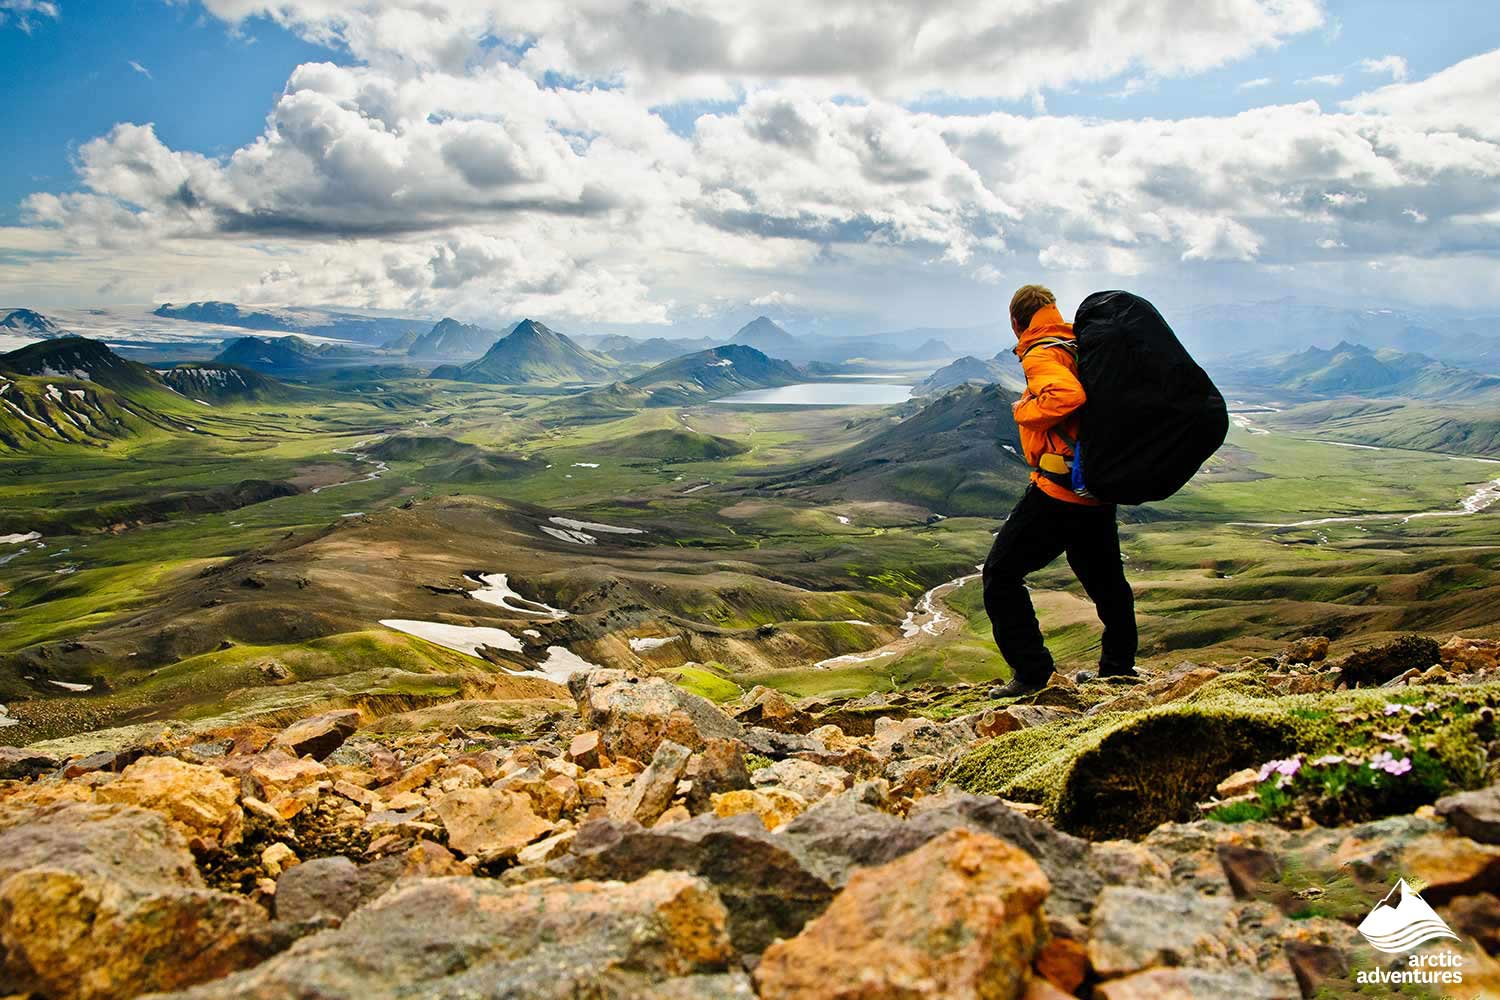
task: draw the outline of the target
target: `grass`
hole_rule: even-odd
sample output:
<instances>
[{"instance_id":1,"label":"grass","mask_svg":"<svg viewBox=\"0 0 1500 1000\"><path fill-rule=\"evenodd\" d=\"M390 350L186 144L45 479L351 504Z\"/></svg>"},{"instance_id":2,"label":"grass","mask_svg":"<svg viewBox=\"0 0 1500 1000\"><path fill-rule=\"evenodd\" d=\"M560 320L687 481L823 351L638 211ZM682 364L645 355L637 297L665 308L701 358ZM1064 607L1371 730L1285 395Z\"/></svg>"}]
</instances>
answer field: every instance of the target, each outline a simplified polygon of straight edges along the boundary
<instances>
[{"instance_id":1,"label":"grass","mask_svg":"<svg viewBox=\"0 0 1500 1000\"><path fill-rule=\"evenodd\" d=\"M189 623L204 615L187 601L201 572L251 552L287 551L286 560L317 557L305 573L367 574L369 592L293 642L240 645L156 664L150 683L122 657L91 667L115 692L61 701L126 715L144 706L127 688L191 711L209 710L236 685L260 683L244 664L256 656L278 658L317 678L387 667L413 673L457 669L444 652L364 644L375 619L394 612L399 574L435 562L449 575L496 539L524 546L550 601L570 608L613 578L648 612L732 631L764 629L816 654L794 663L755 639L742 648L769 650L757 660L678 667L679 683L721 701L758 682L798 695L855 695L928 683L981 682L1008 676L989 633L977 582L948 596L958 628L889 658L817 668L816 659L864 650L882 639L847 619L893 626L926 588L974 570L1005 511L920 524L909 508L870 498L811 503L749 489L768 472L837 455L890 425L885 416L861 409L700 406L643 410L620 418L548 427L544 416L553 399L493 387L397 378L370 392L311 390L292 399L188 411L203 434L125 438L106 449L60 448L0 460L0 533L43 530L46 548L26 547L0 568L0 657L74 640L89 644L175 600ZM1136 592L1145 658L1230 658L1273 650L1296 635L1378 636L1405 629L1497 631L1488 608L1500 599L1500 550L1493 541L1494 516L1277 528L1235 526L1230 521L1292 521L1355 510L1389 512L1450 506L1493 467L1411 452L1368 452L1235 429L1218 473L1121 528L1128 573ZM556 556L533 527L479 520L404 520L387 535L341 517L358 511L376 518L411 500L430 513L457 493L534 520L553 512L649 531L646 539ZM1060 668L1088 667L1097 656L1098 624L1063 560L1033 577L1041 623ZM304 492L220 513L182 514L137 524L132 512L169 494L219 489L249 479L294 483ZM360 479L371 466L342 453L393 430L528 460L474 473L466 447L399 453L377 481ZM362 544L407 545L403 559L369 566L313 543L340 525ZM325 614L317 586L278 600ZM16 669L4 697L23 698L37 693ZM640 454L642 442L668 442L670 454ZM996 480L996 497L1016 485Z\"/></svg>"}]
</instances>

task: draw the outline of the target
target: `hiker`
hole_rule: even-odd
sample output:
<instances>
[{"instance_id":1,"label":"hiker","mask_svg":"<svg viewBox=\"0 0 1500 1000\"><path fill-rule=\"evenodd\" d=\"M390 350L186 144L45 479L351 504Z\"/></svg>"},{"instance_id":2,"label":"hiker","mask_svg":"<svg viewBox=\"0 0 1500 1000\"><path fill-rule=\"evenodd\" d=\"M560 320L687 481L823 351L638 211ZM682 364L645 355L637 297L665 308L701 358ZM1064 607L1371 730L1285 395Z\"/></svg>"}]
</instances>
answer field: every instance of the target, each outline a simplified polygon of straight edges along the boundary
<instances>
[{"instance_id":1,"label":"hiker","mask_svg":"<svg viewBox=\"0 0 1500 1000\"><path fill-rule=\"evenodd\" d=\"M1114 507L1064 486L1078 432L1078 411L1085 401L1085 392L1079 380L1073 326L1063 321L1052 292L1041 285L1025 285L1016 292L1010 304L1010 317L1027 383L1023 396L1012 406L1025 459L1032 467L1031 482L1000 530L983 567L983 596L996 644L1014 675L997 696L1012 699L1044 688L1055 667L1046 645L1023 579L1063 554L1094 605L1104 628L1098 677L1133 677L1137 638L1132 591L1124 576Z\"/></svg>"}]
</instances>

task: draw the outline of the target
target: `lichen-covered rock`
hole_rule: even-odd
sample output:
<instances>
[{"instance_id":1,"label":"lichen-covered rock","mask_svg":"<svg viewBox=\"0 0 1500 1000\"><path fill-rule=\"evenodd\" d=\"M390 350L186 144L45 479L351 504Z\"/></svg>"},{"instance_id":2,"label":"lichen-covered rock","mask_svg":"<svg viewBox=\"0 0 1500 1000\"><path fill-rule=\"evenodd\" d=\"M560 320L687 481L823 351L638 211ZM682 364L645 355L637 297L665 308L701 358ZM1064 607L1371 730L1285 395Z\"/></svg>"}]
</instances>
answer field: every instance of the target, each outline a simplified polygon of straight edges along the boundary
<instances>
[{"instance_id":1,"label":"lichen-covered rock","mask_svg":"<svg viewBox=\"0 0 1500 1000\"><path fill-rule=\"evenodd\" d=\"M740 790L713 795L710 803L714 815L725 818L745 814L755 815L768 830L773 830L783 825L807 809L807 801L795 793L776 787Z\"/></svg>"},{"instance_id":2,"label":"lichen-covered rock","mask_svg":"<svg viewBox=\"0 0 1500 1000\"><path fill-rule=\"evenodd\" d=\"M1210 970L1191 968L1155 969L1154 970L1101 984L1094 989L1095 1000L1226 1000L1290 1000L1285 991L1272 980L1251 972Z\"/></svg>"},{"instance_id":3,"label":"lichen-covered rock","mask_svg":"<svg viewBox=\"0 0 1500 1000\"><path fill-rule=\"evenodd\" d=\"M1203 896L1194 891L1153 891L1132 887L1116 886L1103 889L1093 915L1088 951L1091 966L1100 977L1110 979L1158 966L1200 966L1220 969L1228 964L1232 956L1249 962L1249 958L1232 952L1235 940L1230 899Z\"/></svg>"},{"instance_id":4,"label":"lichen-covered rock","mask_svg":"<svg viewBox=\"0 0 1500 1000\"><path fill-rule=\"evenodd\" d=\"M577 702L583 726L599 730L604 747L611 756L625 756L648 762L662 740L669 739L693 750L703 750L708 738L739 738L743 728L706 699L685 691L661 677L639 677L622 670L605 669L574 675L568 685Z\"/></svg>"},{"instance_id":5,"label":"lichen-covered rock","mask_svg":"<svg viewBox=\"0 0 1500 1000\"><path fill-rule=\"evenodd\" d=\"M751 777L751 784L758 789L773 786L793 793L810 803L843 791L852 784L852 776L841 768L821 765L797 758L788 758L759 769Z\"/></svg>"},{"instance_id":6,"label":"lichen-covered rock","mask_svg":"<svg viewBox=\"0 0 1500 1000\"><path fill-rule=\"evenodd\" d=\"M178 1000L279 1000L291 996L308 998L420 996L426 998L524 997L539 1000L571 1000L582 995L611 1000L633 1000L675 978L725 972L731 956L724 907L705 881L680 872L654 872L630 884L543 881L514 886L472 877L421 879L402 884L350 915L340 928L304 938L285 953L249 971L181 993Z\"/></svg>"},{"instance_id":7,"label":"lichen-covered rock","mask_svg":"<svg viewBox=\"0 0 1500 1000\"><path fill-rule=\"evenodd\" d=\"M0 834L0 989L90 1000L132 997L146 991L173 989L221 976L265 958L276 945L262 909L245 898L205 889L183 836L161 813L123 805L69 804L40 812L32 819Z\"/></svg>"},{"instance_id":8,"label":"lichen-covered rock","mask_svg":"<svg viewBox=\"0 0 1500 1000\"><path fill-rule=\"evenodd\" d=\"M548 863L545 870L551 876L570 879L637 879L655 870L679 870L704 877L713 886L728 909L730 932L737 950L757 954L776 938L794 935L831 900L837 888L802 859L796 843L770 832L753 816L718 817L705 815L648 830L633 822L604 819L589 820L580 827L568 854Z\"/></svg>"},{"instance_id":9,"label":"lichen-covered rock","mask_svg":"<svg viewBox=\"0 0 1500 1000\"><path fill-rule=\"evenodd\" d=\"M686 770L691 752L688 748L669 740L663 740L658 746L647 768L638 775L620 809L621 818L629 818L648 826L655 822L667 809L676 793L677 784Z\"/></svg>"},{"instance_id":10,"label":"lichen-covered rock","mask_svg":"<svg viewBox=\"0 0 1500 1000\"><path fill-rule=\"evenodd\" d=\"M1048 891L1047 879L1031 857L1001 840L964 830L952 830L888 865L858 870L824 913L793 939L775 942L765 953L752 975L762 1000L855 1000L919 1000L923 998L988 998L1014 1000L1023 996L1043 930L1040 906Z\"/></svg>"},{"instance_id":11,"label":"lichen-covered rock","mask_svg":"<svg viewBox=\"0 0 1500 1000\"><path fill-rule=\"evenodd\" d=\"M691 783L687 797L687 807L695 815L710 809L713 795L725 792L750 788L751 778L744 756L744 745L738 740L710 738L705 741L704 749L690 758L684 777Z\"/></svg>"},{"instance_id":12,"label":"lichen-covered rock","mask_svg":"<svg viewBox=\"0 0 1500 1000\"><path fill-rule=\"evenodd\" d=\"M287 749L297 756L307 755L321 761L340 747L358 728L361 714L356 710L349 709L329 712L298 721L285 729L274 738L273 745Z\"/></svg>"},{"instance_id":13,"label":"lichen-covered rock","mask_svg":"<svg viewBox=\"0 0 1500 1000\"><path fill-rule=\"evenodd\" d=\"M535 814L530 797L520 792L492 788L456 789L433 802L433 807L447 832L449 845L456 851L488 861L513 856L522 848L553 830L552 824Z\"/></svg>"},{"instance_id":14,"label":"lichen-covered rock","mask_svg":"<svg viewBox=\"0 0 1500 1000\"><path fill-rule=\"evenodd\" d=\"M223 844L234 843L244 816L239 806L237 785L214 767L192 764L168 757L144 757L128 766L116 780L98 789L95 796L100 802L136 805L161 813L188 836L210 839Z\"/></svg>"},{"instance_id":15,"label":"lichen-covered rock","mask_svg":"<svg viewBox=\"0 0 1500 1000\"><path fill-rule=\"evenodd\" d=\"M59 766L59 762L51 756L22 747L0 746L0 780L11 780L35 777L51 772Z\"/></svg>"}]
</instances>

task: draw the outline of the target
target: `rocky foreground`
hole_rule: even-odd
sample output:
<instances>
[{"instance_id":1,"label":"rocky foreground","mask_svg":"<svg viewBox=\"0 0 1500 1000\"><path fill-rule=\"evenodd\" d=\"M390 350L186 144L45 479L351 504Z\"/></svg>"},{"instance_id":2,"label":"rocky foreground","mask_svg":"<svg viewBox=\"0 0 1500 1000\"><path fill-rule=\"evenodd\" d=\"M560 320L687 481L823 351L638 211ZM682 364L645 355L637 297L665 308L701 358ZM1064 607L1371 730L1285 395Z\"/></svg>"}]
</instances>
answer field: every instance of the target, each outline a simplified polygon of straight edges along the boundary
<instances>
[{"instance_id":1,"label":"rocky foreground","mask_svg":"<svg viewBox=\"0 0 1500 1000\"><path fill-rule=\"evenodd\" d=\"M377 721L341 708L284 727L165 733L156 741L70 756L49 745L0 751L0 992L54 998L616 997L625 998L1273 998L1390 995L1361 981L1409 962L1371 949L1355 927L1401 877L1418 888L1458 936L1423 949L1456 953L1462 987L1432 987L1427 995L1500 996L1500 730L1500 642L1411 636L1331 660L1326 639L1302 640L1280 655L1223 666L1186 663L1134 685L1056 683L1025 704L996 706L983 686L934 689L835 703L793 703L764 688L722 709L661 679L602 669L572 679L570 701L540 699L500 717L481 703L455 702Z\"/></svg>"}]
</instances>

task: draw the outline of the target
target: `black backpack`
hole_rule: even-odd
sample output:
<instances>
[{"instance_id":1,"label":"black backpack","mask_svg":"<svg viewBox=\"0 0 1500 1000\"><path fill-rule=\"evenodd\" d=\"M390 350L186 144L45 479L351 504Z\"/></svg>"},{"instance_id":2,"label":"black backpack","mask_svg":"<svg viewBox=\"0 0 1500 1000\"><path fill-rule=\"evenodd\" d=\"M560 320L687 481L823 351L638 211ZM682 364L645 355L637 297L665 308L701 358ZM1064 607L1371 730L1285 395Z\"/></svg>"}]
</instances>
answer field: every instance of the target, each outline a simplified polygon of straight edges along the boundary
<instances>
[{"instance_id":1,"label":"black backpack","mask_svg":"<svg viewBox=\"0 0 1500 1000\"><path fill-rule=\"evenodd\" d=\"M1078 374L1088 399L1082 410L1071 485L1102 501L1120 504L1138 504L1168 498L1182 488L1223 443L1229 424L1224 398L1203 369L1192 359L1158 311L1145 299L1124 291L1103 291L1088 296L1079 307L1074 321Z\"/></svg>"}]
</instances>

